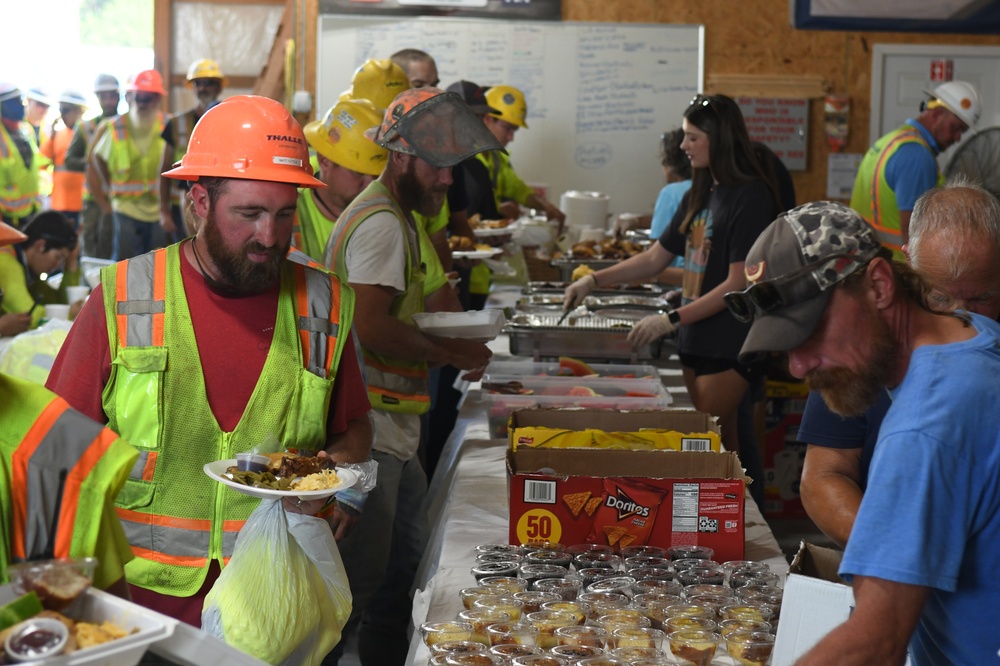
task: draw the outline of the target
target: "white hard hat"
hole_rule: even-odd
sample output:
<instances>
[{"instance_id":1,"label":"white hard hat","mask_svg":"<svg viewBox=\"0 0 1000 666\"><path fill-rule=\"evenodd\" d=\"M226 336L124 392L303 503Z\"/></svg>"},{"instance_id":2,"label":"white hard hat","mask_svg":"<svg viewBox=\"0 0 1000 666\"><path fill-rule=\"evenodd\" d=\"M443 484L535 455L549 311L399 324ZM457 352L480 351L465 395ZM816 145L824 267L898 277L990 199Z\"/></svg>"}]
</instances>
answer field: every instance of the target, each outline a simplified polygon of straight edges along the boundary
<instances>
[{"instance_id":1,"label":"white hard hat","mask_svg":"<svg viewBox=\"0 0 1000 666\"><path fill-rule=\"evenodd\" d=\"M947 109L971 128L977 124L981 114L981 107L976 89L968 82L956 80L944 83L938 86L932 91L923 91L938 101Z\"/></svg>"},{"instance_id":2,"label":"white hard hat","mask_svg":"<svg viewBox=\"0 0 1000 666\"><path fill-rule=\"evenodd\" d=\"M4 81L0 81L0 101L6 101L6 100L21 96L21 92L19 88L12 83Z\"/></svg>"},{"instance_id":3,"label":"white hard hat","mask_svg":"<svg viewBox=\"0 0 1000 666\"><path fill-rule=\"evenodd\" d=\"M51 105L52 101L48 94L43 89L37 88L32 88L26 91L25 96L27 99L32 100L47 106Z\"/></svg>"},{"instance_id":4,"label":"white hard hat","mask_svg":"<svg viewBox=\"0 0 1000 666\"><path fill-rule=\"evenodd\" d=\"M97 76L94 86L94 93L109 92L120 92L120 85L118 79L112 75L103 73Z\"/></svg>"},{"instance_id":5,"label":"white hard hat","mask_svg":"<svg viewBox=\"0 0 1000 666\"><path fill-rule=\"evenodd\" d=\"M62 92L57 99L57 102L61 104L68 104L83 107L87 107L87 98L78 91L68 90Z\"/></svg>"}]
</instances>

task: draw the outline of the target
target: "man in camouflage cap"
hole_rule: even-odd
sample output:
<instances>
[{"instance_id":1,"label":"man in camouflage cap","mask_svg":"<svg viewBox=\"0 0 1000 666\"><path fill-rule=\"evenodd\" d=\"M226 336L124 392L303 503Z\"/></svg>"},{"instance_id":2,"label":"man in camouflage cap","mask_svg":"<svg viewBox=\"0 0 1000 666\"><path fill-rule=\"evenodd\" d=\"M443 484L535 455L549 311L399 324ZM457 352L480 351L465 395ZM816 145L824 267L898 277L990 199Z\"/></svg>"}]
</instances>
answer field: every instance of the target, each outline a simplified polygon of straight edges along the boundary
<instances>
[{"instance_id":1,"label":"man in camouflage cap","mask_svg":"<svg viewBox=\"0 0 1000 666\"><path fill-rule=\"evenodd\" d=\"M856 213L840 203L813 202L784 213L763 232L749 252L745 268L750 287L726 295L727 304L736 318L753 323L741 353L741 360L769 350L787 352L789 371L819 391L832 410L846 416L860 414L887 388L893 401L881 427L865 493L840 568L840 575L852 581L856 608L848 620L825 636L798 664L857 663L903 663L908 652L914 666L948 663L988 663L996 660L996 636L981 627L1000 626L1000 587L995 574L1000 566L1000 497L995 484L1000 467L1000 324L975 313L939 313L928 303L929 287L907 265L892 261L889 249L880 248L871 227Z\"/></svg>"}]
</instances>

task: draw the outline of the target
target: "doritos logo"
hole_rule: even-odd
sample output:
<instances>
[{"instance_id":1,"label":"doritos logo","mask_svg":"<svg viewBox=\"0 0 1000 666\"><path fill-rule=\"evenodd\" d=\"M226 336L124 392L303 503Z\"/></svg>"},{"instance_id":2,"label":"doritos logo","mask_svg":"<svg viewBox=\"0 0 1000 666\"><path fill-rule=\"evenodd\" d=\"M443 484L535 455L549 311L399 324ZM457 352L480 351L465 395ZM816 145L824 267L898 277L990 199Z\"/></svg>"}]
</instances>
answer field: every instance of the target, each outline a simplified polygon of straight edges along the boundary
<instances>
[{"instance_id":1,"label":"doritos logo","mask_svg":"<svg viewBox=\"0 0 1000 666\"><path fill-rule=\"evenodd\" d=\"M295 143L299 144L303 144L303 140L295 136L287 135L283 135L267 134L267 141L282 141Z\"/></svg>"},{"instance_id":2,"label":"doritos logo","mask_svg":"<svg viewBox=\"0 0 1000 666\"><path fill-rule=\"evenodd\" d=\"M606 506L615 510L618 514L618 520L620 521L632 516L636 516L645 518L649 516L649 508L638 503L633 500L619 487L616 496L608 495L606 502Z\"/></svg>"},{"instance_id":3,"label":"doritos logo","mask_svg":"<svg viewBox=\"0 0 1000 666\"><path fill-rule=\"evenodd\" d=\"M766 266L766 261L762 261L755 264L745 264L745 276L749 284L755 284L763 276Z\"/></svg>"}]
</instances>

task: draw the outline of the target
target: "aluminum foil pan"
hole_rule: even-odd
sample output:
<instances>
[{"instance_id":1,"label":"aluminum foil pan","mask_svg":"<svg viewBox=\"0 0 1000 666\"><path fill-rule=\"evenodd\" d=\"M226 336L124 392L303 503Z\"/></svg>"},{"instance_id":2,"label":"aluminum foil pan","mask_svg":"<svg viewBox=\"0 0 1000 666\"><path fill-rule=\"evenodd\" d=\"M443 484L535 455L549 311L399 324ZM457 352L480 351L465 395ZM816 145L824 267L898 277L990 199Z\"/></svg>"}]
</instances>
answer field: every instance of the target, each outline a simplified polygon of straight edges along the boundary
<instances>
[{"instance_id":1,"label":"aluminum foil pan","mask_svg":"<svg viewBox=\"0 0 1000 666\"><path fill-rule=\"evenodd\" d=\"M638 361L659 358L662 344L661 340L634 349L626 340L634 321L622 318L604 316L579 309L571 314L559 325L560 314L516 314L509 321L506 327L512 355L530 356L537 359L567 355L579 358Z\"/></svg>"}]
</instances>

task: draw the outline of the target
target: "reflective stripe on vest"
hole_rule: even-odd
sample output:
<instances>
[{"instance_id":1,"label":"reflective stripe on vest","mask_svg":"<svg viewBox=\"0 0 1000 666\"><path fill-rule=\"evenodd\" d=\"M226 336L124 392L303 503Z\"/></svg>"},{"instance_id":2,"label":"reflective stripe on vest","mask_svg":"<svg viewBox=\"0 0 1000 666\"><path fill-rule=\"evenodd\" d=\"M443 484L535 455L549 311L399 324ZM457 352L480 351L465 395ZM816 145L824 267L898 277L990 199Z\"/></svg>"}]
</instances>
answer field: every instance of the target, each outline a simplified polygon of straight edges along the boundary
<instances>
[{"instance_id":1,"label":"reflective stripe on vest","mask_svg":"<svg viewBox=\"0 0 1000 666\"><path fill-rule=\"evenodd\" d=\"M342 282L349 282L346 263L346 250L350 238L361 223L376 213L389 212L400 221L400 232L405 238L406 276L407 291L393 300L391 310L393 316L407 325L412 325L412 315L423 311L423 275L420 265L420 255L416 230L412 235L407 232L405 215L394 202L383 185L377 179L367 187L341 215L328 242L324 258L327 264L333 268ZM406 361L390 358L363 348L363 355L370 402L374 408L392 412L422 414L430 409L427 363Z\"/></svg>"},{"instance_id":2,"label":"reflective stripe on vest","mask_svg":"<svg viewBox=\"0 0 1000 666\"><path fill-rule=\"evenodd\" d=\"M17 559L60 558L70 557L77 512L80 508L81 488L86 478L116 437L114 433L69 407L65 400L57 397L46 406L12 457L12 478L15 497L12 509L12 556Z\"/></svg>"},{"instance_id":3,"label":"reflective stripe on vest","mask_svg":"<svg viewBox=\"0 0 1000 666\"><path fill-rule=\"evenodd\" d=\"M337 346L337 341L340 330L339 324L330 320L334 302L332 283L325 269L299 250L291 250L287 257L295 264L296 284L305 285L305 289L299 288L296 300L297 322L303 353L303 364L311 373L323 378L328 378L329 372Z\"/></svg>"},{"instance_id":4,"label":"reflective stripe on vest","mask_svg":"<svg viewBox=\"0 0 1000 666\"><path fill-rule=\"evenodd\" d=\"M127 260L119 264L116 294L117 307L116 314L122 346L143 346L158 347L163 346L163 338L165 303L165 289L166 253L161 250Z\"/></svg>"}]
</instances>

